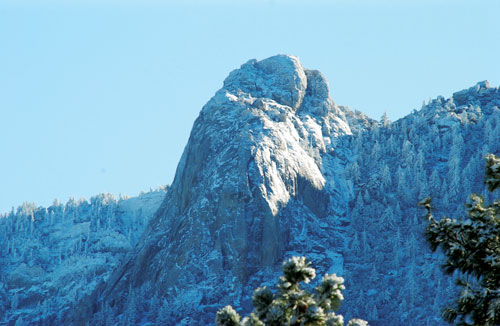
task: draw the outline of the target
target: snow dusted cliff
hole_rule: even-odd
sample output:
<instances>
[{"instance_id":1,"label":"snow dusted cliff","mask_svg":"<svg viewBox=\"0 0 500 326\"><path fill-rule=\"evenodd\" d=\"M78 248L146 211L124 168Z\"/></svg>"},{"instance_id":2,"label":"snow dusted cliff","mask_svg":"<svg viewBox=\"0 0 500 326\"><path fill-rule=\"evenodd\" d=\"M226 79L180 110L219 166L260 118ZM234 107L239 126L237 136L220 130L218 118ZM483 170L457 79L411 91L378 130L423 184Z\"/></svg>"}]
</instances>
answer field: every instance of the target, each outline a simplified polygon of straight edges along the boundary
<instances>
[{"instance_id":1,"label":"snow dusted cliff","mask_svg":"<svg viewBox=\"0 0 500 326\"><path fill-rule=\"evenodd\" d=\"M406 117L393 123L383 118L380 122L336 104L329 97L329 85L320 72L303 68L296 56L279 55L261 61L251 60L229 74L223 86L203 108L196 121L176 172L175 178L162 203L133 248L127 251L116 268L85 298L78 297L72 310L60 316L58 323L66 325L191 325L214 325L215 311L229 303L244 313L251 311L251 293L258 286L275 284L280 273L280 261L292 255L306 255L320 273L336 273L346 278L346 299L341 312L348 320L354 316L368 320L371 325L442 325L439 312L445 302L454 296L456 288L451 277L444 276L439 268L439 254L431 254L422 234L424 222L416 206L419 199L432 194L437 214L459 215L467 194L473 191L482 192L483 156L486 152L500 153L500 90L482 82L447 99L439 97Z\"/></svg>"},{"instance_id":2,"label":"snow dusted cliff","mask_svg":"<svg viewBox=\"0 0 500 326\"><path fill-rule=\"evenodd\" d=\"M370 320L372 324L396 324L411 320L418 324L439 324L440 304L453 294L453 281L440 275L436 255L430 254L421 235L422 223L415 205L419 198L432 192L446 212L456 212L463 202L465 192L480 187L481 153L497 149L499 92L485 83L455 94L453 99L438 98L419 111L395 123L384 120L378 122L336 104L329 97L328 83L318 71L304 69L296 57L280 55L260 61L251 60L229 74L222 87L204 107L195 123L170 191L136 247L101 290L99 298L127 319L141 320L137 315L127 315L133 298L145 288L152 288L158 300L163 300L163 317L156 316L152 305L142 318L153 321L161 320L169 324L213 324L215 311L226 304L232 304L245 311L251 310L250 298L254 288L266 283L272 284L283 258L296 254L307 255L322 272L335 272L347 277L346 312L347 317L355 315ZM468 147L462 142L466 134L470 142L485 144L481 147ZM481 129L487 125L490 142L484 142ZM460 180L462 167L469 173ZM434 292L433 305L425 306Z\"/></svg>"},{"instance_id":3,"label":"snow dusted cliff","mask_svg":"<svg viewBox=\"0 0 500 326\"><path fill-rule=\"evenodd\" d=\"M174 289L196 293L195 297L186 297L194 307L205 300L207 305L214 305L222 298L237 300L243 289L235 289L233 283L244 284L257 272L265 267L274 268L291 247L297 249L311 247L315 243L306 237L309 229L314 229L321 220L325 228L330 228L346 209L349 201L346 181L340 177L345 163L334 153L339 137L352 134L350 124L359 130L369 125L370 121L362 115L356 115L334 104L328 96L328 83L318 71L304 70L297 58L289 56L277 56L259 62L252 60L230 74L223 87L204 107L194 125L190 139L182 157L171 189L155 219L151 222L134 252L110 279L103 294L104 300L115 300L131 286L136 287L147 281L152 281L159 292L168 293ZM341 259L335 253L323 253L324 264L341 266ZM329 173L322 173L327 166ZM321 157L328 152L328 158Z\"/></svg>"},{"instance_id":4,"label":"snow dusted cliff","mask_svg":"<svg viewBox=\"0 0 500 326\"><path fill-rule=\"evenodd\" d=\"M202 325L213 324L215 311L226 304L232 304L247 312L251 309L251 293L257 286L274 283L282 259L295 254L307 255L321 273L334 272L347 277L346 317L358 316L378 325L407 323L440 325L439 310L455 289L451 278L445 278L439 270L436 255L431 255L421 234L422 224L415 204L421 196L433 193L443 212L458 212L469 190L481 188L481 154L498 149L500 93L485 83L458 93L451 99L438 98L419 111L394 123L384 120L378 122L336 104L329 97L328 83L318 71L304 69L296 57L279 55L261 61L251 60L229 74L222 87L204 107L194 125L170 191L137 245L97 295L108 308L107 312L140 322L150 321L171 324ZM129 313L146 287L162 303L160 312L152 302L143 314Z\"/></svg>"}]
</instances>

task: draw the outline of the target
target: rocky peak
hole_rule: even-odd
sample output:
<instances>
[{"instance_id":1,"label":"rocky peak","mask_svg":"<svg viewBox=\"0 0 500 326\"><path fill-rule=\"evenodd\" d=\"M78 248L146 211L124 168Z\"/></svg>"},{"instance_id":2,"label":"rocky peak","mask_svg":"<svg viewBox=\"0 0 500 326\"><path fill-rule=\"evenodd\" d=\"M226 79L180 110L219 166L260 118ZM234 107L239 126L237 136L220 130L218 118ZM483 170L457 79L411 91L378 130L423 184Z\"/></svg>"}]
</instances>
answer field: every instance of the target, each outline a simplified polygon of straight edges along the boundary
<instances>
[{"instance_id":1,"label":"rocky peak","mask_svg":"<svg viewBox=\"0 0 500 326\"><path fill-rule=\"evenodd\" d=\"M379 128L379 123L362 114L337 105L330 99L328 83L319 71L304 69L296 57L281 55L259 61L251 60L229 74L223 86L203 108L195 122L171 186L160 208L133 250L95 296L99 306L111 305L117 312L132 311L129 300L136 289L158 298L166 298L172 325L213 325L215 310L227 304L234 304L248 312L253 289L274 277L284 256L305 254L321 264L325 271L348 275L352 282L351 300L361 291L360 302L347 301L348 306L369 310L374 320L380 318L375 308L377 293L390 294L392 299L384 302L384 318L398 319L383 325L408 324L406 309L400 314L390 314L398 309L392 305L402 293L390 283L409 284L414 280L416 264L406 268L400 259L409 259L417 246L415 241L400 241L413 238L413 229L419 224L414 199L430 189L426 181L436 166L425 162L446 161L452 139L446 132L450 129L472 137L470 150L477 150L484 137L483 128L493 146L498 146L498 123L483 121L479 128L462 131L458 127L470 128L468 121L479 121L487 110L494 111L499 98L497 90L483 83L465 92L466 101L461 104L460 94L450 99L438 98L420 110L390 125ZM430 186L439 190L459 179L445 180L455 173L446 173L448 165L439 163L439 170ZM459 171L472 170L476 165L465 162L455 165ZM491 99L484 106L474 107L473 100ZM398 274L413 276L395 280ZM449 205L448 195L439 197ZM86 308L92 313L95 308L89 304ZM409 289L402 296L415 292ZM426 261L423 269L430 271ZM371 272L365 267L374 265Z\"/></svg>"},{"instance_id":2,"label":"rocky peak","mask_svg":"<svg viewBox=\"0 0 500 326\"><path fill-rule=\"evenodd\" d=\"M498 112L500 105L500 89L495 87L490 87L489 81L482 81L469 88L454 93L451 98L446 99L442 96L439 96L423 106L421 110L415 112L401 119L407 121L417 118L431 125L435 125L441 132L446 132L452 129L453 126L457 127L467 123L475 123L480 120L482 116L489 116Z\"/></svg>"},{"instance_id":3,"label":"rocky peak","mask_svg":"<svg viewBox=\"0 0 500 326\"><path fill-rule=\"evenodd\" d=\"M277 55L261 61L251 60L244 64L238 69L231 72L224 82L224 89L235 94L242 92L246 93L255 98L268 98L273 100L280 104L288 106L294 109L298 108L302 102L307 88L307 78L304 70L297 57L285 55Z\"/></svg>"},{"instance_id":4,"label":"rocky peak","mask_svg":"<svg viewBox=\"0 0 500 326\"><path fill-rule=\"evenodd\" d=\"M320 100L326 100L329 96L329 87L328 82L321 72L317 70L304 70L307 78L307 82L306 95L313 98Z\"/></svg>"},{"instance_id":5,"label":"rocky peak","mask_svg":"<svg viewBox=\"0 0 500 326\"><path fill-rule=\"evenodd\" d=\"M340 198L335 206L329 206L330 200L346 193L346 183L338 177L343 171L343 164L333 154L337 137L352 134L346 115L350 115L349 122L357 119L346 109L335 105L329 97L328 83L319 71L304 69L295 56L279 55L261 61L251 60L229 74L223 86L203 108L194 124L192 132L177 169L174 181L164 202L131 255L110 279L104 291L105 300L119 300L120 293L147 280L156 283L158 291L164 294L174 288L186 288L203 280L213 280L204 283L207 288L224 290L224 285L235 278L244 283L257 271L267 267L276 267L292 241L298 241L300 232L304 232L303 219L305 215L317 219L333 218L343 210L348 201ZM326 165L333 170L327 175L322 174Z\"/></svg>"},{"instance_id":6,"label":"rocky peak","mask_svg":"<svg viewBox=\"0 0 500 326\"><path fill-rule=\"evenodd\" d=\"M473 104L480 105L484 105L491 104L491 101L495 96L498 97L500 93L499 89L494 87L490 87L490 83L486 80L477 83L473 87L454 93L452 97L454 102L456 106L461 106ZM496 104L500 105L500 103Z\"/></svg>"},{"instance_id":7,"label":"rocky peak","mask_svg":"<svg viewBox=\"0 0 500 326\"><path fill-rule=\"evenodd\" d=\"M329 97L329 86L327 80L319 71L315 70L304 69L297 57L286 55L278 55L259 61L253 59L244 64L239 69L233 70L225 80L223 90L237 96L243 94L255 99L266 99L274 101L278 104L290 107L293 111L297 110L303 106L304 101L308 101L308 106L318 106L328 100L329 106L333 106L333 102ZM256 103L261 104L262 100Z\"/></svg>"}]
</instances>

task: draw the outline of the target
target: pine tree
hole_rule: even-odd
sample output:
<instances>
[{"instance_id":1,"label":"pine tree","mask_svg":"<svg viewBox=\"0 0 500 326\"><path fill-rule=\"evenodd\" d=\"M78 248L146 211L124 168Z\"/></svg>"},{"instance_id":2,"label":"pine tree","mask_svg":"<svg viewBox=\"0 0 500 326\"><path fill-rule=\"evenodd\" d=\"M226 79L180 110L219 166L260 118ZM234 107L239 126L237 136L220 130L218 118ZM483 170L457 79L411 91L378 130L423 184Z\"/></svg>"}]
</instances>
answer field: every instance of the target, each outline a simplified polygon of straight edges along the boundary
<instances>
[{"instance_id":1,"label":"pine tree","mask_svg":"<svg viewBox=\"0 0 500 326\"><path fill-rule=\"evenodd\" d=\"M231 306L227 306L218 311L216 318L217 326L277 326L286 325L319 326L344 326L343 316L334 313L340 308L343 297L342 292L345 288L343 284L344 279L334 274L326 274L316 289L316 293L312 294L300 288L300 282L309 283L316 275L316 271L304 257L295 256L284 262L282 266L283 274L278 284L278 293L274 293L270 288L264 286L256 289L252 298L254 310L250 315L242 320L240 316ZM347 326L368 326L367 322L359 319L350 320Z\"/></svg>"},{"instance_id":2,"label":"pine tree","mask_svg":"<svg viewBox=\"0 0 500 326\"><path fill-rule=\"evenodd\" d=\"M428 211L427 216L429 223L426 229L426 236L433 252L440 246L446 257L443 267L446 273L451 274L458 270L463 277L456 282L462 289L454 307L447 307L443 312L444 319L451 323L457 320L459 325L478 325L487 326L500 325L500 200L497 200L490 205L486 205L482 196L473 193L470 197L471 202L466 204L467 216L459 220L443 218L439 221L435 220L431 212L430 197L419 204L424 206ZM490 153L486 158L486 178L485 182L491 192L500 188L500 158Z\"/></svg>"},{"instance_id":3,"label":"pine tree","mask_svg":"<svg viewBox=\"0 0 500 326\"><path fill-rule=\"evenodd\" d=\"M387 112L385 111L381 118L380 123L381 126L384 127L388 127L391 123L389 119L388 118Z\"/></svg>"},{"instance_id":4,"label":"pine tree","mask_svg":"<svg viewBox=\"0 0 500 326\"><path fill-rule=\"evenodd\" d=\"M383 191L387 191L385 190L389 189L392 184L392 179L390 170L387 164L383 164L380 170L380 174L381 190Z\"/></svg>"}]
</instances>

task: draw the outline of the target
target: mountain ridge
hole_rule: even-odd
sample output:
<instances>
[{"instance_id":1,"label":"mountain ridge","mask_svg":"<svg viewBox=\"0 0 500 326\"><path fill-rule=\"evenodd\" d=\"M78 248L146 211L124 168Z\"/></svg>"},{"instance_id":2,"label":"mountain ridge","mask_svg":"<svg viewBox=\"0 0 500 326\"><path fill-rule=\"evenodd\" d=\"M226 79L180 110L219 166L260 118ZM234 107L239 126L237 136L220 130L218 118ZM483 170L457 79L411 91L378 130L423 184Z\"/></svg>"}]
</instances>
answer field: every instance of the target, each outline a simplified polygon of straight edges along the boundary
<instances>
[{"instance_id":1,"label":"mountain ridge","mask_svg":"<svg viewBox=\"0 0 500 326\"><path fill-rule=\"evenodd\" d=\"M319 72L303 68L295 56L276 56L261 61L251 60L229 74L223 86L204 107L194 124L192 133L178 167L172 188L146 233L144 246L134 252L140 258L116 273L113 285L104 289L103 300L119 301L117 293L126 292L130 278L139 287L142 281L137 275L153 281L160 288L159 292L169 293L170 288L184 287L211 279L199 292L199 304L203 301L210 306L224 295L223 303L232 299L238 302L243 295L228 293L223 288L234 282L245 285L261 269L275 268L285 253L297 250L307 253L315 246L322 248L325 242L333 247L346 242L338 225L351 209L350 204L357 198L355 186L342 175L352 162L346 158L353 155L348 147L353 136L379 128L379 122L335 104L328 96L328 84ZM443 121L455 120L466 123L478 115L473 106L462 109L460 116L438 97ZM498 89L479 85L455 96L460 99L467 97L467 105L475 99L473 88L480 94L486 89L491 98L487 102L498 99ZM314 232L303 226L306 221L312 225L326 224L323 228L340 234L328 240L303 235ZM315 258L325 264L340 266L344 256L337 252L326 251ZM414 116L410 115L400 120L402 124ZM163 249L153 244L162 241ZM249 291L240 286L240 294Z\"/></svg>"},{"instance_id":2,"label":"mountain ridge","mask_svg":"<svg viewBox=\"0 0 500 326\"><path fill-rule=\"evenodd\" d=\"M89 201L82 198L78 202L71 197L65 205L56 200L47 208L30 203L25 203L17 209L0 216L0 252L2 256L0 263L1 274L0 279L0 324L4 325L35 325L39 323L53 324L61 322L61 318L70 311L76 302L85 298L92 293L99 283L105 281L113 269L137 241L151 215L158 208L167 188L162 187L154 191L143 192L137 197L121 197L117 199L111 194L102 194L91 197Z\"/></svg>"},{"instance_id":3,"label":"mountain ridge","mask_svg":"<svg viewBox=\"0 0 500 326\"><path fill-rule=\"evenodd\" d=\"M137 242L107 280L86 299L76 303L72 312L61 317L60 323L69 325L90 323L205 325L214 323L215 311L228 303L245 313L251 310L251 293L257 286L274 284L283 258L293 255L306 255L318 269L318 273L337 273L346 279L345 305L340 312L348 319L358 317L369 320L370 325L442 325L439 315L440 305L452 296L455 289L452 278L445 277L439 270L439 254L431 254L421 234L424 223L416 206L418 200L432 193L438 213L459 214L467 193L482 190L481 156L488 152L500 153L500 91L483 81L446 99L439 97L416 111L394 122L372 119L361 113L336 104L329 96L328 82L320 72L303 68L297 57L281 55L260 61L251 60L229 74L222 87L204 106L195 122L172 184L158 209Z\"/></svg>"}]
</instances>

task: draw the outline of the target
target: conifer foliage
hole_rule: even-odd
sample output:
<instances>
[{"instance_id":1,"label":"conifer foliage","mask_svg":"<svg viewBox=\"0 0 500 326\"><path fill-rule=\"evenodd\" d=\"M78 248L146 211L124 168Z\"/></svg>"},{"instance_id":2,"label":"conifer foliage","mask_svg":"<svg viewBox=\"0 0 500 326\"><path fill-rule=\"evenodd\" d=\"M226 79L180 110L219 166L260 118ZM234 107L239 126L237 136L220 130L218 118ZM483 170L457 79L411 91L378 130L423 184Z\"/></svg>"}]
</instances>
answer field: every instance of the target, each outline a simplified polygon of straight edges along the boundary
<instances>
[{"instance_id":1,"label":"conifer foliage","mask_svg":"<svg viewBox=\"0 0 500 326\"><path fill-rule=\"evenodd\" d=\"M300 282L309 283L316 275L316 271L304 257L293 256L282 264L283 275L278 284L278 292L274 293L269 287L260 287L256 289L252 298L254 310L249 316L242 319L238 313L230 306L223 307L216 315L217 326L282 326L286 325L293 326L344 326L343 316L335 314L343 300L342 292L345 288L343 284L344 279L334 274L325 274L321 282L316 288L315 295L300 288ZM353 319L346 325L351 326L368 326L367 322L360 319Z\"/></svg>"},{"instance_id":2,"label":"conifer foliage","mask_svg":"<svg viewBox=\"0 0 500 326\"><path fill-rule=\"evenodd\" d=\"M450 323L457 321L457 325L480 325L487 326L500 325L500 200L496 200L491 205L486 205L483 197L474 193L470 197L470 203L466 203L467 216L459 220L444 218L439 221L435 220L431 212L430 199L425 200L421 203L428 211L427 216L429 223L426 229L426 235L433 251L440 247L447 258L443 267L448 274L458 271L464 276L456 282L462 289L454 307L448 307L443 310L443 318ZM490 153L486 158L486 178L485 182L489 190L493 192L500 187L500 158Z\"/></svg>"}]
</instances>

